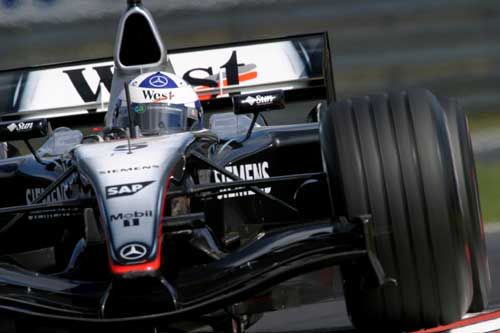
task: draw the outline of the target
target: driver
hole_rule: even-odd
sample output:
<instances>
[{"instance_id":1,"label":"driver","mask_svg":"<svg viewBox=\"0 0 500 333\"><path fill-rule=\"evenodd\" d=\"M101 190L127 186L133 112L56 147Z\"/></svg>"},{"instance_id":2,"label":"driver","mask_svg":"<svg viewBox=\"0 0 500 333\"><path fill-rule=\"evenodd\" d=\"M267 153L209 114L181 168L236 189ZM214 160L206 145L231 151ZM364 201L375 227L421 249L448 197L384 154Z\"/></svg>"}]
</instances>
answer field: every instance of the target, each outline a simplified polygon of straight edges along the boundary
<instances>
[{"instance_id":1,"label":"driver","mask_svg":"<svg viewBox=\"0 0 500 333\"><path fill-rule=\"evenodd\" d=\"M162 72L151 72L142 74L131 81L129 85L132 119L134 125L139 129L138 134L145 136L173 133L195 129L203 129L203 112L201 104L196 93L192 87L183 80L170 73ZM113 114L112 121L112 126L123 128L129 127L129 119L125 91L123 91L118 98Z\"/></svg>"}]
</instances>

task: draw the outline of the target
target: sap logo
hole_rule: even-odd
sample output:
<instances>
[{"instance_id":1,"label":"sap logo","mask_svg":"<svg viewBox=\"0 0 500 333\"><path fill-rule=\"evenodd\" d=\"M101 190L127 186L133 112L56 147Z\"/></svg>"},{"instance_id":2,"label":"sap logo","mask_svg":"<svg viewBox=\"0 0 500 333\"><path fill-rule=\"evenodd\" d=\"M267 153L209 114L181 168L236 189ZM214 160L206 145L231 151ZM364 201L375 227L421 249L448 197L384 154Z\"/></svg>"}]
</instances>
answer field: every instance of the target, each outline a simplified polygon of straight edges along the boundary
<instances>
[{"instance_id":1,"label":"sap logo","mask_svg":"<svg viewBox=\"0 0 500 333\"><path fill-rule=\"evenodd\" d=\"M146 218L144 217L150 218L154 215L152 210L147 210L145 211L135 211L131 213L125 213L111 214L110 217L110 221L112 222L114 221L123 222L123 227L128 227L139 226L140 224L141 218Z\"/></svg>"},{"instance_id":2,"label":"sap logo","mask_svg":"<svg viewBox=\"0 0 500 333\"><path fill-rule=\"evenodd\" d=\"M147 182L133 183L117 185L115 186L108 186L105 188L106 192L106 198L112 198L132 195L140 191L146 187L154 182L155 181L149 181Z\"/></svg>"},{"instance_id":3,"label":"sap logo","mask_svg":"<svg viewBox=\"0 0 500 333\"><path fill-rule=\"evenodd\" d=\"M16 131L17 132L24 132L29 131L33 129L33 122L23 122L19 123L13 123L8 126L7 127L7 128L11 133Z\"/></svg>"},{"instance_id":4,"label":"sap logo","mask_svg":"<svg viewBox=\"0 0 500 333\"><path fill-rule=\"evenodd\" d=\"M130 172L137 171L142 171L155 169L159 169L161 167L158 165L149 165L145 166L140 166L124 168L116 169L102 170L98 173L102 175L107 174L113 174Z\"/></svg>"},{"instance_id":5,"label":"sap logo","mask_svg":"<svg viewBox=\"0 0 500 333\"><path fill-rule=\"evenodd\" d=\"M269 167L269 164L266 160L265 162L257 163L236 165L226 166L225 169L235 175L244 180L252 180L270 178L268 171ZM232 193L220 195L217 196L217 199L239 197L255 195L255 192L251 191L242 191L240 192ZM214 169L214 179L216 183L221 183L232 182L233 180L227 177ZM267 187L262 190L266 193L271 193L271 187Z\"/></svg>"},{"instance_id":6,"label":"sap logo","mask_svg":"<svg viewBox=\"0 0 500 333\"><path fill-rule=\"evenodd\" d=\"M170 100L175 97L174 93L171 91L167 92L169 93L154 91L156 90L142 90L143 95L144 99L153 101Z\"/></svg>"},{"instance_id":7,"label":"sap logo","mask_svg":"<svg viewBox=\"0 0 500 333\"><path fill-rule=\"evenodd\" d=\"M257 95L256 97L250 96L248 96L244 101L243 99L242 103L248 104L251 106L253 106L255 104L260 105L264 105L273 103L276 99L278 97L271 95L265 96Z\"/></svg>"}]
</instances>

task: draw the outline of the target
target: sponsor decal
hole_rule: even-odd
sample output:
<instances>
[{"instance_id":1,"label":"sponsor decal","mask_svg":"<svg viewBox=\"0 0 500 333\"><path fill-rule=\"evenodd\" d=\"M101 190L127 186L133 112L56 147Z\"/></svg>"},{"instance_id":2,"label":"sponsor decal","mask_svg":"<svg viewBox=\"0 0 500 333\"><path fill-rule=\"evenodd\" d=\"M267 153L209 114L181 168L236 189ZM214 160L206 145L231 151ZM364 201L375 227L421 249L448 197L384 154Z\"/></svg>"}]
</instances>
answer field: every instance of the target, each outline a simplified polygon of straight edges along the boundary
<instances>
[{"instance_id":1,"label":"sponsor decal","mask_svg":"<svg viewBox=\"0 0 500 333\"><path fill-rule=\"evenodd\" d=\"M31 212L28 216L28 220L49 220L57 218L63 218L75 216L82 214L80 208L57 208L55 209L46 209L34 212ZM39 203L54 203L62 201L69 200L70 198L66 193L63 186L60 186L52 191L47 197ZM38 187L36 188L28 188L25 194L26 204L31 205L35 200L46 188Z\"/></svg>"},{"instance_id":2,"label":"sponsor decal","mask_svg":"<svg viewBox=\"0 0 500 333\"><path fill-rule=\"evenodd\" d=\"M249 96L244 100L241 102L249 105L252 106L255 104L260 105L264 105L271 104L275 101L277 97L273 95L261 96L263 95L257 95L256 97L250 96Z\"/></svg>"},{"instance_id":3,"label":"sponsor decal","mask_svg":"<svg viewBox=\"0 0 500 333\"><path fill-rule=\"evenodd\" d=\"M106 174L111 174L124 173L137 171L141 171L154 169L158 169L161 167L158 165L147 165L143 166L138 166L115 169L101 170L100 169L99 174L103 175Z\"/></svg>"},{"instance_id":4,"label":"sponsor decal","mask_svg":"<svg viewBox=\"0 0 500 333\"><path fill-rule=\"evenodd\" d=\"M165 74L161 72L155 72L157 73L151 75L144 79L139 83L138 87L143 88L161 89L170 88L178 88L178 85L170 78Z\"/></svg>"},{"instance_id":5,"label":"sponsor decal","mask_svg":"<svg viewBox=\"0 0 500 333\"><path fill-rule=\"evenodd\" d=\"M170 100L174 98L175 96L172 90L167 93L165 92L161 92L153 90L147 89L149 90L142 90L143 95L144 99L152 101L152 102L156 102L164 100Z\"/></svg>"},{"instance_id":6,"label":"sponsor decal","mask_svg":"<svg viewBox=\"0 0 500 333\"><path fill-rule=\"evenodd\" d=\"M65 192L62 187L57 187L59 188L54 189L47 197L40 202L41 203L54 203L62 201L69 200L69 198ZM44 192L45 188L30 188L26 190L26 204L31 205L38 196L43 192Z\"/></svg>"},{"instance_id":7,"label":"sponsor decal","mask_svg":"<svg viewBox=\"0 0 500 333\"><path fill-rule=\"evenodd\" d=\"M212 67L204 68L196 68L189 70L183 75L183 79L198 90L238 85L242 82L252 80L257 78L256 64L249 64L239 63L238 60L237 51L233 50L229 59L224 65L220 66L220 71L214 73L214 69ZM217 96L208 94L199 96L200 100L209 100ZM203 72L207 74L207 76L201 79L198 74L193 74L196 72Z\"/></svg>"},{"instance_id":8,"label":"sponsor decal","mask_svg":"<svg viewBox=\"0 0 500 333\"><path fill-rule=\"evenodd\" d=\"M139 226L143 218L152 218L153 216L153 211L151 210L147 210L143 211L136 211L128 213L123 213L111 214L109 220L110 218L110 222L121 222L123 223L123 227L128 227Z\"/></svg>"},{"instance_id":9,"label":"sponsor decal","mask_svg":"<svg viewBox=\"0 0 500 333\"><path fill-rule=\"evenodd\" d=\"M33 129L33 122L21 122L19 123L13 123L8 126L7 125L7 129L12 133L13 132L25 132L29 131Z\"/></svg>"},{"instance_id":10,"label":"sponsor decal","mask_svg":"<svg viewBox=\"0 0 500 333\"><path fill-rule=\"evenodd\" d=\"M129 196L135 194L154 182L155 181L146 181L148 182L132 183L124 184L112 186L108 186L105 188L106 194L106 198L113 198L118 197Z\"/></svg>"},{"instance_id":11,"label":"sponsor decal","mask_svg":"<svg viewBox=\"0 0 500 333\"><path fill-rule=\"evenodd\" d=\"M254 64L239 63L237 52L233 50L227 62L220 66L220 70L212 67L202 68L194 68L186 71L181 77L197 90L204 89L238 85L242 82L250 81L257 78L257 66ZM82 67L63 71L69 78L73 87L85 103L96 102L101 94L102 96L101 86L104 86L108 92L110 92L112 83L113 73L113 64L104 64L91 67ZM142 82L140 86L146 88L164 88L172 85L172 88L177 88L177 84L164 75L154 75ZM90 75L83 75L87 70L93 70L98 78L98 82L89 82ZM201 100L208 100L217 96L208 94L199 96ZM164 77L167 81L166 86L160 86ZM200 73L204 73L205 77L200 77Z\"/></svg>"},{"instance_id":12,"label":"sponsor decal","mask_svg":"<svg viewBox=\"0 0 500 333\"><path fill-rule=\"evenodd\" d=\"M130 144L130 150L135 150L142 149L147 147L149 146L145 143L134 143ZM126 145L120 145L115 147L114 150L115 151L129 151L129 146L128 144Z\"/></svg>"},{"instance_id":13,"label":"sponsor decal","mask_svg":"<svg viewBox=\"0 0 500 333\"><path fill-rule=\"evenodd\" d=\"M145 108L144 105L140 104L136 104L138 105L135 105L133 109L135 113L139 113L140 114L145 112Z\"/></svg>"},{"instance_id":14,"label":"sponsor decal","mask_svg":"<svg viewBox=\"0 0 500 333\"><path fill-rule=\"evenodd\" d=\"M237 114L254 113L260 111L264 111L282 109L285 107L284 100L284 95L283 91L274 91L261 94L237 95L233 96L234 113Z\"/></svg>"},{"instance_id":15,"label":"sponsor decal","mask_svg":"<svg viewBox=\"0 0 500 333\"><path fill-rule=\"evenodd\" d=\"M13 132L17 129L17 125L13 123L8 126L7 125L7 129L11 132Z\"/></svg>"},{"instance_id":16,"label":"sponsor decal","mask_svg":"<svg viewBox=\"0 0 500 333\"><path fill-rule=\"evenodd\" d=\"M248 164L232 165L224 167L226 170L234 174L240 178L244 180L252 180L259 179L270 178L268 171L269 167L269 163L265 160L264 162ZM255 192L251 191L242 191L233 193L218 195L217 198L218 199L240 197L255 195ZM221 183L232 182L233 180L227 177L214 169L214 179L216 183ZM267 187L262 189L266 193L271 193L271 187Z\"/></svg>"},{"instance_id":17,"label":"sponsor decal","mask_svg":"<svg viewBox=\"0 0 500 333\"><path fill-rule=\"evenodd\" d=\"M167 77L164 75L159 74L154 76L149 79L149 84L154 87L157 88L162 88L167 86L169 81Z\"/></svg>"},{"instance_id":18,"label":"sponsor decal","mask_svg":"<svg viewBox=\"0 0 500 333\"><path fill-rule=\"evenodd\" d=\"M67 70L63 71L69 78L74 88L75 88L79 95L85 103L96 102L99 96L102 94L101 89L101 83L110 93L112 84L113 72L113 67L112 63L107 65L99 66L92 67L99 79L99 82L96 84L97 88L95 92L92 90L91 85L87 78L83 73L88 67L83 67L75 69Z\"/></svg>"},{"instance_id":19,"label":"sponsor decal","mask_svg":"<svg viewBox=\"0 0 500 333\"><path fill-rule=\"evenodd\" d=\"M128 244L122 247L119 252L121 257L122 258L126 260L131 261L138 260L146 256L147 252L147 247L141 244L135 243L131 243L133 244Z\"/></svg>"}]
</instances>

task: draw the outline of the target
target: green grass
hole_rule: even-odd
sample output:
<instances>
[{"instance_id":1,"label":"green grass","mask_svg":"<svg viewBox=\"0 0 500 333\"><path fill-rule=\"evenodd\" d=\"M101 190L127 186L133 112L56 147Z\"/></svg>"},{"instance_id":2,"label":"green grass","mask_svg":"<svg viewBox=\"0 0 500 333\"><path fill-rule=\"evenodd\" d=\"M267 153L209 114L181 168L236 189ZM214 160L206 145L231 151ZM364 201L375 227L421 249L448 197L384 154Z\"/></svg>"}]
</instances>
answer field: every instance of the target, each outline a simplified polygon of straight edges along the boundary
<instances>
[{"instance_id":1,"label":"green grass","mask_svg":"<svg viewBox=\"0 0 500 333\"><path fill-rule=\"evenodd\" d=\"M481 161L476 155L476 165L478 182L483 218L486 223L496 222L500 222L500 161ZM480 112L468 114L468 119L469 125L473 139L474 139L474 134L478 134L482 132L489 132L495 129L500 129L500 113L494 112Z\"/></svg>"},{"instance_id":2,"label":"green grass","mask_svg":"<svg viewBox=\"0 0 500 333\"><path fill-rule=\"evenodd\" d=\"M500 222L500 165L478 163L476 167L482 212L484 221L488 223L495 222Z\"/></svg>"},{"instance_id":3,"label":"green grass","mask_svg":"<svg viewBox=\"0 0 500 333\"><path fill-rule=\"evenodd\" d=\"M500 112L477 112L475 113L470 113L467 115L470 129L472 133L495 129L500 129Z\"/></svg>"}]
</instances>

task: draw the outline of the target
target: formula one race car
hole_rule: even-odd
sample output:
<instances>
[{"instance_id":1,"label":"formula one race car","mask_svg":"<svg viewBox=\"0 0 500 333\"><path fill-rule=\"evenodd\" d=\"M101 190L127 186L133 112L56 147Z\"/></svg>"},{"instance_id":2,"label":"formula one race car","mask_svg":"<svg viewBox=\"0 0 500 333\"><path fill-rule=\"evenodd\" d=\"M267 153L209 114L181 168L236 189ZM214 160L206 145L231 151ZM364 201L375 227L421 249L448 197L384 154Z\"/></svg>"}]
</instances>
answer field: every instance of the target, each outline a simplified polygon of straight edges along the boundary
<instances>
[{"instance_id":1,"label":"formula one race car","mask_svg":"<svg viewBox=\"0 0 500 333\"><path fill-rule=\"evenodd\" d=\"M1 158L0 169L0 309L6 316L73 327L119 327L123 330L167 328L186 329L209 325L216 331L242 331L260 317L250 304L287 279L327 267L340 267L347 310L355 327L396 331L418 329L458 321L466 312L484 310L490 283L469 132L466 119L455 100L439 98L422 88L336 101L327 34L319 34L178 51L167 54L150 13L137 1L130 1L119 23L113 62L105 60L2 72L2 82L13 82L0 92L13 96L0 124ZM38 149L31 139L48 137ZM96 126L106 108L105 127Z\"/></svg>"}]
</instances>

